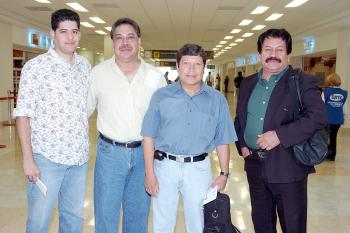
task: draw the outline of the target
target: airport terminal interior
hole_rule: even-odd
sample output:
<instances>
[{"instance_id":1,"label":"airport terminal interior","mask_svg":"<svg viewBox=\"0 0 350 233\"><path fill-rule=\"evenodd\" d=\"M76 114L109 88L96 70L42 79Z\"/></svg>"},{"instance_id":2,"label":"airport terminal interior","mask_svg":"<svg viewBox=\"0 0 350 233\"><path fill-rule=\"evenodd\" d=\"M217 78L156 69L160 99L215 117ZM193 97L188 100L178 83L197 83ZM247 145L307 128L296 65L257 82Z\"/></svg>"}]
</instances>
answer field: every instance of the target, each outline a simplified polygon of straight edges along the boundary
<instances>
[{"instance_id":1,"label":"airport terminal interior","mask_svg":"<svg viewBox=\"0 0 350 233\"><path fill-rule=\"evenodd\" d=\"M269 28L285 28L291 33L293 40L293 50L288 62L295 68L300 68L318 78L320 89L329 74L336 73L340 75L343 89L350 91L350 0L305 0L301 1L283 0L97 0L80 0L72 4L74 0L0 0L0 91L0 233L24 233L27 215L26 188L26 179L23 172L21 150L12 115L23 65L30 59L46 52L52 42L49 34L51 13L57 9L66 8L77 11L81 18L81 42L76 52L87 58L93 67L113 55L112 41L109 36L111 24L120 17L130 17L140 24L141 32L141 48L139 54L145 61L158 67L162 73L169 72L169 79L173 81L177 78L176 63L176 50L186 43L196 43L202 45L207 52L208 59L203 80L208 79L209 71L213 81L213 87L221 91L228 101L232 118L234 118L238 92L234 84L234 79L240 70L246 78L260 69L259 55L256 48L256 42L260 33ZM335 161L327 160L316 166L316 172L308 177L308 223L307 228L309 233L350 233L350 116L350 100L344 105L345 121L338 133L337 154ZM230 175L225 191L230 197L232 223L243 233L253 233L249 189L243 163L233 143L230 147ZM84 233L94 233L93 196L93 173L96 154L96 143L98 135L96 127L96 113L89 120L90 154L89 168L84 207ZM185 233L185 225L182 205L180 202L175 233ZM210 155L213 177L220 172L217 156L214 150ZM57 232L58 224L57 208L55 209L49 229L50 233ZM148 230L152 232L152 212L150 212ZM224 78L228 77L228 87L225 92ZM222 78L214 79L218 74ZM282 232L278 225L278 233Z\"/></svg>"}]
</instances>

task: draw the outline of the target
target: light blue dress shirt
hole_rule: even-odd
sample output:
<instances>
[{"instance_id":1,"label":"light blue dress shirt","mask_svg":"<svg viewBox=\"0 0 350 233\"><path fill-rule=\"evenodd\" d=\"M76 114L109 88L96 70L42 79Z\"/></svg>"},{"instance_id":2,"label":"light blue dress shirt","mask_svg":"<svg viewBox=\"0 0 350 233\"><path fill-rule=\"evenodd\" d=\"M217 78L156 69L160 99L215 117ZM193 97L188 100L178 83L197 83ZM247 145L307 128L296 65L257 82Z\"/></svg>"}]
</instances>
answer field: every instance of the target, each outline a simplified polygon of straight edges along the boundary
<instances>
[{"instance_id":1,"label":"light blue dress shirt","mask_svg":"<svg viewBox=\"0 0 350 233\"><path fill-rule=\"evenodd\" d=\"M181 88L180 81L157 90L153 95L149 107L145 115L142 128L141 135L145 137L151 137L155 138L155 148L172 154L185 156L192 155L198 155L206 152L210 152L218 145L228 144L237 140L236 134L225 97L218 91L208 86L202 82L200 90L192 98Z\"/></svg>"}]
</instances>

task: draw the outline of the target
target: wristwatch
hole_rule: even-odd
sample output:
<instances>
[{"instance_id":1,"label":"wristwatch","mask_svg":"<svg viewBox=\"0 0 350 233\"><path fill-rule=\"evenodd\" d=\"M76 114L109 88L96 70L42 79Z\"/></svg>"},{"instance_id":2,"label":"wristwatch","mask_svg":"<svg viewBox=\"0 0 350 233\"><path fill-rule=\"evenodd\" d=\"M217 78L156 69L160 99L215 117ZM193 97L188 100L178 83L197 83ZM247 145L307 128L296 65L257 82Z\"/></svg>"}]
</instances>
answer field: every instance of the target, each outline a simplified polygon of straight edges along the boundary
<instances>
[{"instance_id":1,"label":"wristwatch","mask_svg":"<svg viewBox=\"0 0 350 233\"><path fill-rule=\"evenodd\" d=\"M221 175L228 177L229 177L230 173L229 172L225 172L221 171L220 174Z\"/></svg>"}]
</instances>

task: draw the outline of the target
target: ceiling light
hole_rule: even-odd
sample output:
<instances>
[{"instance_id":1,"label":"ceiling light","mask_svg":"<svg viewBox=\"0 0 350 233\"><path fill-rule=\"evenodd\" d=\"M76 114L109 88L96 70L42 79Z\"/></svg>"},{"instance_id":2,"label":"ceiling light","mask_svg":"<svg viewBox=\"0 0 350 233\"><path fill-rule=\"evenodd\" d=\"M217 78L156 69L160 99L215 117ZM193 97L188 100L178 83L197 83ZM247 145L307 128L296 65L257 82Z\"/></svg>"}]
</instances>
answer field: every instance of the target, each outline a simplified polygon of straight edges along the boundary
<instances>
[{"instance_id":1,"label":"ceiling light","mask_svg":"<svg viewBox=\"0 0 350 233\"><path fill-rule=\"evenodd\" d=\"M106 30L110 32L112 28L113 27L105 27Z\"/></svg>"},{"instance_id":2,"label":"ceiling light","mask_svg":"<svg viewBox=\"0 0 350 233\"><path fill-rule=\"evenodd\" d=\"M216 45L217 48L223 47L223 45Z\"/></svg>"},{"instance_id":3,"label":"ceiling light","mask_svg":"<svg viewBox=\"0 0 350 233\"><path fill-rule=\"evenodd\" d=\"M228 42L226 41L220 41L219 44L226 44Z\"/></svg>"},{"instance_id":4,"label":"ceiling light","mask_svg":"<svg viewBox=\"0 0 350 233\"><path fill-rule=\"evenodd\" d=\"M224 38L225 40L229 40L233 38L233 36L225 36Z\"/></svg>"},{"instance_id":5,"label":"ceiling light","mask_svg":"<svg viewBox=\"0 0 350 233\"><path fill-rule=\"evenodd\" d=\"M233 48L231 47L227 46L229 47L225 47L226 50Z\"/></svg>"},{"instance_id":6,"label":"ceiling light","mask_svg":"<svg viewBox=\"0 0 350 233\"><path fill-rule=\"evenodd\" d=\"M243 37L249 37L253 35L255 33L246 33L241 36Z\"/></svg>"},{"instance_id":7,"label":"ceiling light","mask_svg":"<svg viewBox=\"0 0 350 233\"><path fill-rule=\"evenodd\" d=\"M283 16L283 14L275 13L269 16L269 17L264 20L267 21L272 21L276 20L282 16Z\"/></svg>"},{"instance_id":8,"label":"ceiling light","mask_svg":"<svg viewBox=\"0 0 350 233\"><path fill-rule=\"evenodd\" d=\"M266 25L257 25L253 28L251 29L253 30L260 30L266 27Z\"/></svg>"},{"instance_id":9,"label":"ceiling light","mask_svg":"<svg viewBox=\"0 0 350 233\"><path fill-rule=\"evenodd\" d=\"M289 8L293 7L297 7L303 4L309 0L293 0L293 1L286 5L285 7Z\"/></svg>"},{"instance_id":10,"label":"ceiling light","mask_svg":"<svg viewBox=\"0 0 350 233\"><path fill-rule=\"evenodd\" d=\"M216 51L218 50L218 48L214 48L211 50Z\"/></svg>"},{"instance_id":11,"label":"ceiling light","mask_svg":"<svg viewBox=\"0 0 350 233\"><path fill-rule=\"evenodd\" d=\"M220 50L223 52L224 52L228 51L225 49Z\"/></svg>"},{"instance_id":12,"label":"ceiling light","mask_svg":"<svg viewBox=\"0 0 350 233\"><path fill-rule=\"evenodd\" d=\"M89 28L93 28L96 26L94 26L88 22L81 22L80 24L84 26L85 27Z\"/></svg>"},{"instance_id":13,"label":"ceiling light","mask_svg":"<svg viewBox=\"0 0 350 233\"><path fill-rule=\"evenodd\" d=\"M69 6L75 10L82 12L88 12L88 10L78 3L74 2L72 3L67 3L65 4Z\"/></svg>"},{"instance_id":14,"label":"ceiling light","mask_svg":"<svg viewBox=\"0 0 350 233\"><path fill-rule=\"evenodd\" d=\"M40 3L44 3L47 4L52 3L50 1L46 0L34 0Z\"/></svg>"},{"instance_id":15,"label":"ceiling light","mask_svg":"<svg viewBox=\"0 0 350 233\"><path fill-rule=\"evenodd\" d=\"M240 29L233 29L231 32L231 33L236 34L240 32L242 30Z\"/></svg>"},{"instance_id":16,"label":"ceiling light","mask_svg":"<svg viewBox=\"0 0 350 233\"><path fill-rule=\"evenodd\" d=\"M102 18L96 17L89 17L90 19L96 23L102 24L106 22L101 19Z\"/></svg>"},{"instance_id":17,"label":"ceiling light","mask_svg":"<svg viewBox=\"0 0 350 233\"><path fill-rule=\"evenodd\" d=\"M245 26L250 24L250 23L254 21L249 19L245 19L241 21L239 25L241 26Z\"/></svg>"},{"instance_id":18,"label":"ceiling light","mask_svg":"<svg viewBox=\"0 0 350 233\"><path fill-rule=\"evenodd\" d=\"M95 30L96 33L102 35L107 35L107 33L102 30Z\"/></svg>"},{"instance_id":19,"label":"ceiling light","mask_svg":"<svg viewBox=\"0 0 350 233\"><path fill-rule=\"evenodd\" d=\"M245 40L240 38L238 39L236 39L235 42L241 42Z\"/></svg>"},{"instance_id":20,"label":"ceiling light","mask_svg":"<svg viewBox=\"0 0 350 233\"><path fill-rule=\"evenodd\" d=\"M233 43L229 44L229 46L236 46L238 44L236 43Z\"/></svg>"},{"instance_id":21,"label":"ceiling light","mask_svg":"<svg viewBox=\"0 0 350 233\"><path fill-rule=\"evenodd\" d=\"M269 7L262 6L258 6L257 8L253 10L250 14L261 14L265 12L265 11L269 9Z\"/></svg>"}]
</instances>

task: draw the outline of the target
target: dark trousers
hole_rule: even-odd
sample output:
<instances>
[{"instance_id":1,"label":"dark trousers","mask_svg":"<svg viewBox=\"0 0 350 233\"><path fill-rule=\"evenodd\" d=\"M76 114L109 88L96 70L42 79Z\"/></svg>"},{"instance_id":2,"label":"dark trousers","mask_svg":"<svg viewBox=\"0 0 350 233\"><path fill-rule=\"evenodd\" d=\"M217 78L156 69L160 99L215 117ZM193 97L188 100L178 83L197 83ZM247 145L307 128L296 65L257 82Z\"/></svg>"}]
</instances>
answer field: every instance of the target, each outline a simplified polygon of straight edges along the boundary
<instances>
[{"instance_id":1,"label":"dark trousers","mask_svg":"<svg viewBox=\"0 0 350 233\"><path fill-rule=\"evenodd\" d=\"M262 177L256 176L251 176L247 175L248 179L252 209L252 217L255 233L277 233L276 227L277 215L278 214L279 219L282 230L285 233L306 233L307 213L307 177L300 181L289 183L267 183Z\"/></svg>"},{"instance_id":2,"label":"dark trousers","mask_svg":"<svg viewBox=\"0 0 350 233\"><path fill-rule=\"evenodd\" d=\"M335 158L336 154L337 136L338 131L340 127L340 125L330 124L329 126L328 124L329 136L328 154L328 158L333 159Z\"/></svg>"}]
</instances>

